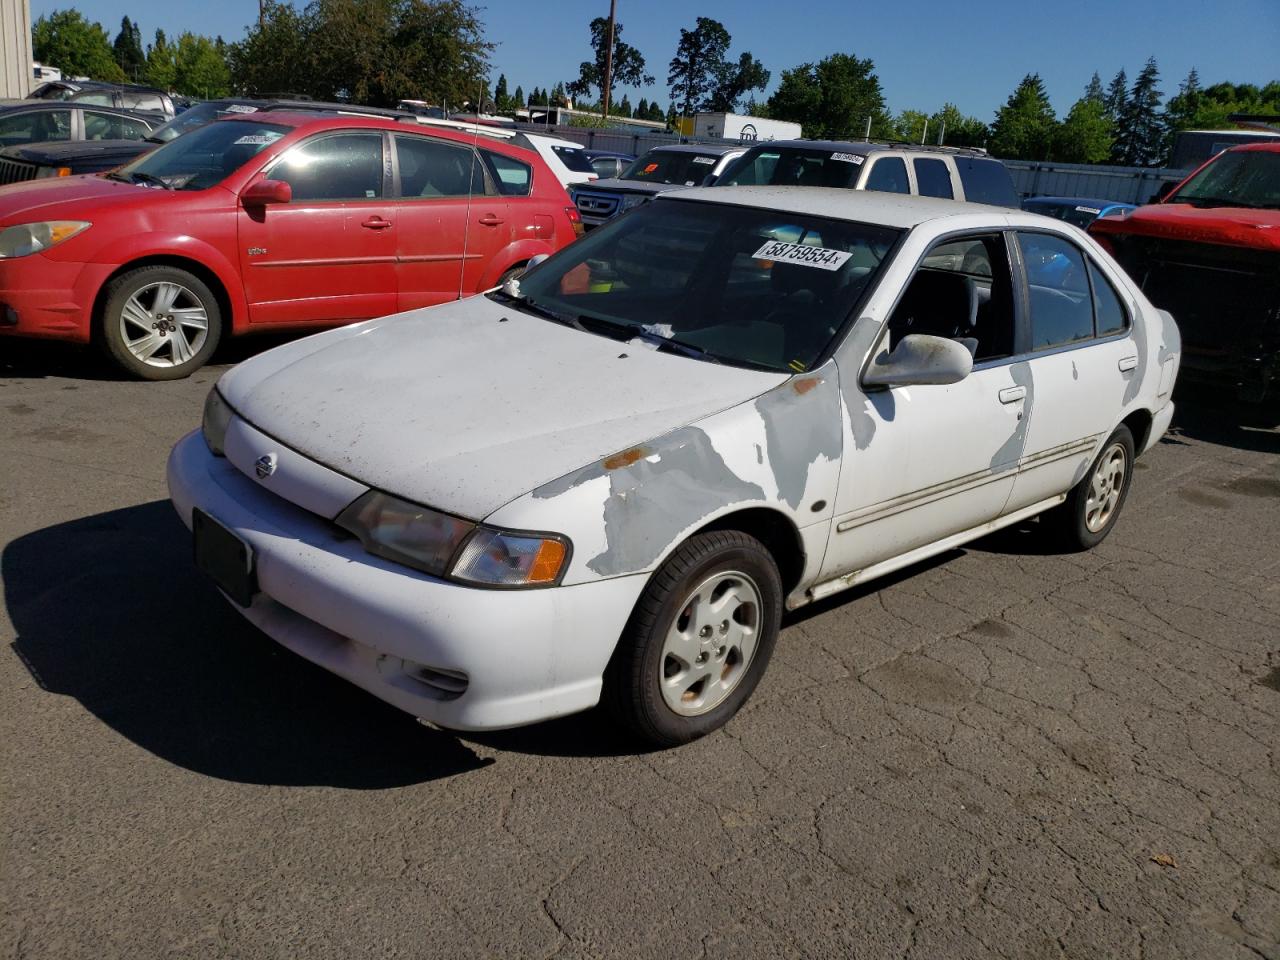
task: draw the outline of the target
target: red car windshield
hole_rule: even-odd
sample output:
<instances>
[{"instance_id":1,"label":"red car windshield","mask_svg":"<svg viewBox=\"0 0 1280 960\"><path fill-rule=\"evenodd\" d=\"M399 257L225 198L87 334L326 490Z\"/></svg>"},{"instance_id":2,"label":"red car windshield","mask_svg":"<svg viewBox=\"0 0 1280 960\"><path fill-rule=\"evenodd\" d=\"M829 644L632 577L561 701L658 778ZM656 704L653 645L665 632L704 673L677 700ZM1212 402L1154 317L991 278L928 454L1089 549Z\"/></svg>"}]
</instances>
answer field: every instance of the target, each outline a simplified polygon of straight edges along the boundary
<instances>
[{"instance_id":1,"label":"red car windshield","mask_svg":"<svg viewBox=\"0 0 1280 960\"><path fill-rule=\"evenodd\" d=\"M1224 152L1190 179L1166 203L1187 203L1200 207L1235 207L1269 209L1280 209L1280 153L1263 151Z\"/></svg>"},{"instance_id":2,"label":"red car windshield","mask_svg":"<svg viewBox=\"0 0 1280 960\"><path fill-rule=\"evenodd\" d=\"M124 166L108 176L117 179L175 190L202 190L217 184L250 160L265 147L287 134L291 127L244 120L225 120L211 123L179 137Z\"/></svg>"}]
</instances>

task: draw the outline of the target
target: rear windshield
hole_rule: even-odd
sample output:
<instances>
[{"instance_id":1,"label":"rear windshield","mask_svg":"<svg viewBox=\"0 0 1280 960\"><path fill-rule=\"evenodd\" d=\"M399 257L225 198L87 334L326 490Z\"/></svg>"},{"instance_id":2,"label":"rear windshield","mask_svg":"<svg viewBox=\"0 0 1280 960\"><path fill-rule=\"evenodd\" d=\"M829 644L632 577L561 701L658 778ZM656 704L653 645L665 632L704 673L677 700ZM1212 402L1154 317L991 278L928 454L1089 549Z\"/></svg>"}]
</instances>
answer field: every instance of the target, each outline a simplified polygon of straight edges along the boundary
<instances>
[{"instance_id":1,"label":"rear windshield","mask_svg":"<svg viewBox=\"0 0 1280 960\"><path fill-rule=\"evenodd\" d=\"M716 185L773 185L853 188L865 161L864 155L828 149L789 147L759 147L750 151L730 165L717 181Z\"/></svg>"},{"instance_id":2,"label":"rear windshield","mask_svg":"<svg viewBox=\"0 0 1280 960\"><path fill-rule=\"evenodd\" d=\"M677 184L691 186L700 184L705 177L712 172L720 155L656 149L650 151L635 161L622 174L621 179L666 184Z\"/></svg>"},{"instance_id":3,"label":"rear windshield","mask_svg":"<svg viewBox=\"0 0 1280 960\"><path fill-rule=\"evenodd\" d=\"M1102 208L1083 203L1077 204L1068 202L1062 203L1044 203L1030 201L1024 204L1024 209L1028 212L1050 217L1070 223L1081 228L1087 228L1100 213Z\"/></svg>"},{"instance_id":4,"label":"rear windshield","mask_svg":"<svg viewBox=\"0 0 1280 960\"><path fill-rule=\"evenodd\" d=\"M201 190L215 185L237 170L264 148L287 134L291 127L243 120L227 120L208 124L170 142L122 167L109 176L116 178L179 190Z\"/></svg>"},{"instance_id":5,"label":"rear windshield","mask_svg":"<svg viewBox=\"0 0 1280 960\"><path fill-rule=\"evenodd\" d=\"M955 155L954 160L961 179L967 201L1016 208L1019 204L1011 176L1005 167L997 161L961 155Z\"/></svg>"},{"instance_id":6,"label":"rear windshield","mask_svg":"<svg viewBox=\"0 0 1280 960\"><path fill-rule=\"evenodd\" d=\"M564 165L572 172L594 174L595 170L583 149L577 148L553 145L552 150Z\"/></svg>"},{"instance_id":7,"label":"rear windshield","mask_svg":"<svg viewBox=\"0 0 1280 960\"><path fill-rule=\"evenodd\" d=\"M167 142L221 117L241 114L256 113L258 109L255 105L212 102L205 102L193 106L174 119L155 130L151 135L151 139Z\"/></svg>"}]
</instances>

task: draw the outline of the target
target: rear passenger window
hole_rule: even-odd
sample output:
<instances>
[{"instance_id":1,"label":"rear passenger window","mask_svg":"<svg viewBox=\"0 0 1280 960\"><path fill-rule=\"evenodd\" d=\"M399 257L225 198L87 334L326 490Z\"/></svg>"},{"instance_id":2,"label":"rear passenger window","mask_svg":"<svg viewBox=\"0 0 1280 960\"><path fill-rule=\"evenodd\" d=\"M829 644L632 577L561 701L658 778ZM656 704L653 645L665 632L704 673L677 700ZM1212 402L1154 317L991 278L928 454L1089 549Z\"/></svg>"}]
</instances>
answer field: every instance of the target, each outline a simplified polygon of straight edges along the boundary
<instances>
[{"instance_id":1,"label":"rear passenger window","mask_svg":"<svg viewBox=\"0 0 1280 960\"><path fill-rule=\"evenodd\" d=\"M958 171L967 201L1015 208L1019 206L1011 176L1006 168L999 161L969 156L958 155L953 158Z\"/></svg>"},{"instance_id":2,"label":"rear passenger window","mask_svg":"<svg viewBox=\"0 0 1280 960\"><path fill-rule=\"evenodd\" d=\"M113 114L107 114L86 110L83 115L86 140L124 139L139 140L145 138L150 132L147 125L138 120Z\"/></svg>"},{"instance_id":3,"label":"rear passenger window","mask_svg":"<svg viewBox=\"0 0 1280 960\"><path fill-rule=\"evenodd\" d=\"M406 199L415 198L465 197L471 194L485 194L485 182L482 168L470 149L425 138L397 136L395 140L398 160L401 196Z\"/></svg>"},{"instance_id":4,"label":"rear passenger window","mask_svg":"<svg viewBox=\"0 0 1280 960\"><path fill-rule=\"evenodd\" d=\"M1041 350L1089 339L1093 336L1093 308L1087 272L1082 252L1064 239L1052 235L1019 232L1018 236L1027 275L1030 303L1031 349Z\"/></svg>"},{"instance_id":5,"label":"rear passenger window","mask_svg":"<svg viewBox=\"0 0 1280 960\"><path fill-rule=\"evenodd\" d=\"M498 184L498 189L501 194L509 196L528 196L531 190L532 169L529 165L501 153L484 151L484 155L490 164Z\"/></svg>"},{"instance_id":6,"label":"rear passenger window","mask_svg":"<svg viewBox=\"0 0 1280 960\"><path fill-rule=\"evenodd\" d=\"M1089 266L1098 336L1109 336L1123 332L1128 326L1127 314L1118 295L1113 286L1090 260Z\"/></svg>"},{"instance_id":7,"label":"rear passenger window","mask_svg":"<svg viewBox=\"0 0 1280 960\"><path fill-rule=\"evenodd\" d=\"M909 194L910 189L905 162L901 157L883 157L875 161L867 177L864 189L871 190Z\"/></svg>"},{"instance_id":8,"label":"rear passenger window","mask_svg":"<svg viewBox=\"0 0 1280 960\"><path fill-rule=\"evenodd\" d=\"M944 160L932 158L915 158L913 163L919 195L950 199L954 198L949 170Z\"/></svg>"}]
</instances>

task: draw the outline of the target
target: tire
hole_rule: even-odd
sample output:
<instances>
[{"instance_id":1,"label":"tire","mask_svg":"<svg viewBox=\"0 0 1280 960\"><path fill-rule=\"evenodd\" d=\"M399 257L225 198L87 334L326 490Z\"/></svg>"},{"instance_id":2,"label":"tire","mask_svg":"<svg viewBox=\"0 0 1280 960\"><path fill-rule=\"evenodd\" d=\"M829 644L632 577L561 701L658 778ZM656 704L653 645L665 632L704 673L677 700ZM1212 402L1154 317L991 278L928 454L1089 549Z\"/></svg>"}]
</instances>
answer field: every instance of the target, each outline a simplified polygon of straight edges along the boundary
<instances>
[{"instance_id":1,"label":"tire","mask_svg":"<svg viewBox=\"0 0 1280 960\"><path fill-rule=\"evenodd\" d=\"M185 378L205 364L213 354L221 337L223 323L217 298L203 281L188 271L163 265L140 267L119 276L108 285L99 328L103 348L113 362L133 377L155 381Z\"/></svg>"},{"instance_id":2,"label":"tire","mask_svg":"<svg viewBox=\"0 0 1280 960\"><path fill-rule=\"evenodd\" d=\"M767 549L757 540L736 530L697 534L681 545L652 577L641 596L605 672L603 701L616 720L648 746L667 747L689 742L722 727L750 697L766 669L776 643L782 611L783 589L777 565Z\"/></svg>"},{"instance_id":3,"label":"tire","mask_svg":"<svg viewBox=\"0 0 1280 960\"><path fill-rule=\"evenodd\" d=\"M519 278L525 272L527 265L522 263L510 268L502 274L498 280L496 285L499 289L510 280Z\"/></svg>"},{"instance_id":4,"label":"tire","mask_svg":"<svg viewBox=\"0 0 1280 960\"><path fill-rule=\"evenodd\" d=\"M1064 503L1043 517L1053 536L1064 549L1077 552L1090 549L1106 538L1113 528L1127 498L1134 472L1135 446L1132 433L1122 424L1109 437L1082 480L1073 487ZM1094 496L1102 490L1101 499Z\"/></svg>"}]
</instances>

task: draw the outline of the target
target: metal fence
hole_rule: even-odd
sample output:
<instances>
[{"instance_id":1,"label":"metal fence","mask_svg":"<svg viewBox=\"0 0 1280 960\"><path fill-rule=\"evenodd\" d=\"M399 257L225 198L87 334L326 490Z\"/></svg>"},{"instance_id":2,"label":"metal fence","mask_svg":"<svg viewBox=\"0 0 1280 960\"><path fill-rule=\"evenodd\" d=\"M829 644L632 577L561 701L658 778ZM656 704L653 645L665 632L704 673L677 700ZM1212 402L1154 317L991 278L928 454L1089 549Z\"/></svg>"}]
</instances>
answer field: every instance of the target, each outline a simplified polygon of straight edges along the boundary
<instances>
[{"instance_id":1,"label":"metal fence","mask_svg":"<svg viewBox=\"0 0 1280 960\"><path fill-rule=\"evenodd\" d=\"M1084 197L1140 204L1149 201L1164 182L1177 182L1187 175L1188 170L1003 160L1020 197L1045 196ZM662 133L634 133L569 126L549 126L533 124L518 124L519 129L532 133L543 133L580 143L586 148L639 155L653 147L685 142L727 144L739 144L737 140L717 140Z\"/></svg>"}]
</instances>

